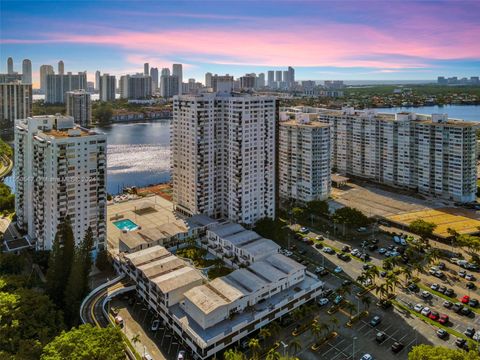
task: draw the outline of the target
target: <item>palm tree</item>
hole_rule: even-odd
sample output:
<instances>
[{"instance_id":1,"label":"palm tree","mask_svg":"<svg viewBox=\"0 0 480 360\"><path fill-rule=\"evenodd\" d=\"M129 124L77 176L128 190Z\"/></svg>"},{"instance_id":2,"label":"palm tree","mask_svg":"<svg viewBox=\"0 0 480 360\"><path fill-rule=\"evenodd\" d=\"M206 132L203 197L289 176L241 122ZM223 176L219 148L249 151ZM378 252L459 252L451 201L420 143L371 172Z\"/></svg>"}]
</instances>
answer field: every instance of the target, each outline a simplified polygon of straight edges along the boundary
<instances>
[{"instance_id":1,"label":"palm tree","mask_svg":"<svg viewBox=\"0 0 480 360\"><path fill-rule=\"evenodd\" d=\"M404 276L405 284L408 284L408 281L411 279L412 275L412 268L408 265L401 268L399 274L401 274Z\"/></svg>"},{"instance_id":2,"label":"palm tree","mask_svg":"<svg viewBox=\"0 0 480 360\"><path fill-rule=\"evenodd\" d=\"M386 279L387 287L391 289L392 292L395 292L396 286L397 286L401 284L396 274L392 272L391 272L387 274Z\"/></svg>"},{"instance_id":3,"label":"palm tree","mask_svg":"<svg viewBox=\"0 0 480 360\"><path fill-rule=\"evenodd\" d=\"M274 321L270 323L269 328L272 335L273 336L277 336L282 328L277 321Z\"/></svg>"},{"instance_id":4,"label":"palm tree","mask_svg":"<svg viewBox=\"0 0 480 360\"><path fill-rule=\"evenodd\" d=\"M350 319L351 319L353 314L356 309L355 305L352 304L354 303L348 302L347 301L344 305L344 308L349 311Z\"/></svg>"},{"instance_id":5,"label":"palm tree","mask_svg":"<svg viewBox=\"0 0 480 360\"><path fill-rule=\"evenodd\" d=\"M379 295L380 300L382 300L388 293L388 287L386 283L382 283L380 286L376 287L375 291L377 295Z\"/></svg>"},{"instance_id":6,"label":"palm tree","mask_svg":"<svg viewBox=\"0 0 480 360\"><path fill-rule=\"evenodd\" d=\"M253 355L252 358L254 359L258 359L258 353L260 350L261 349L259 341L257 338L251 338L248 343L248 346L250 350L251 350Z\"/></svg>"},{"instance_id":7,"label":"palm tree","mask_svg":"<svg viewBox=\"0 0 480 360\"><path fill-rule=\"evenodd\" d=\"M338 325L339 321L336 317L332 316L331 316L329 320L332 325L332 330L334 330L335 331Z\"/></svg>"},{"instance_id":8,"label":"palm tree","mask_svg":"<svg viewBox=\"0 0 480 360\"><path fill-rule=\"evenodd\" d=\"M293 354L297 353L302 347L300 340L296 337L292 339L292 340L289 344L289 349L290 347L293 351Z\"/></svg>"},{"instance_id":9,"label":"palm tree","mask_svg":"<svg viewBox=\"0 0 480 360\"><path fill-rule=\"evenodd\" d=\"M269 350L266 357L266 360L279 360L281 357L279 353L274 350L273 348Z\"/></svg>"},{"instance_id":10,"label":"palm tree","mask_svg":"<svg viewBox=\"0 0 480 360\"><path fill-rule=\"evenodd\" d=\"M141 335L137 334L133 336L132 336L131 341L133 344L135 348L136 344L140 341L140 336Z\"/></svg>"},{"instance_id":11,"label":"palm tree","mask_svg":"<svg viewBox=\"0 0 480 360\"><path fill-rule=\"evenodd\" d=\"M368 311L372 301L371 297L367 296L365 296L361 298L362 304L364 305L364 309Z\"/></svg>"},{"instance_id":12,"label":"palm tree","mask_svg":"<svg viewBox=\"0 0 480 360\"><path fill-rule=\"evenodd\" d=\"M228 351L223 354L223 356L224 360L246 360L246 358L244 354L236 350L230 349Z\"/></svg>"},{"instance_id":13,"label":"palm tree","mask_svg":"<svg viewBox=\"0 0 480 360\"><path fill-rule=\"evenodd\" d=\"M267 327L264 327L260 329L259 333L259 337L265 341L266 343L267 341L267 339L272 335L270 331Z\"/></svg>"},{"instance_id":14,"label":"palm tree","mask_svg":"<svg viewBox=\"0 0 480 360\"><path fill-rule=\"evenodd\" d=\"M320 337L321 332L322 334L322 326L318 323L313 323L310 328L312 334L317 341Z\"/></svg>"}]
</instances>

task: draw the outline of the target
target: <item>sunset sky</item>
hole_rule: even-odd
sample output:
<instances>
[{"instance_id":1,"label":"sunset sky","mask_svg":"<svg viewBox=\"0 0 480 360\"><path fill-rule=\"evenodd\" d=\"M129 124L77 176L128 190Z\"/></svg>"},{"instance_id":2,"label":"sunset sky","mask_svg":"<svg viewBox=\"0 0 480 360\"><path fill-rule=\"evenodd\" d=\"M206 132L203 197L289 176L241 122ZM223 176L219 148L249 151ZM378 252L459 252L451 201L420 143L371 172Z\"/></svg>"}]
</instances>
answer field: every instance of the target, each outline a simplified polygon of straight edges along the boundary
<instances>
[{"instance_id":1,"label":"sunset sky","mask_svg":"<svg viewBox=\"0 0 480 360\"><path fill-rule=\"evenodd\" d=\"M184 63L184 79L192 77L203 82L205 72L226 73L238 76L248 72L264 72L270 69L282 69L290 65L296 68L297 79L373 79L434 79L438 76L480 76L480 1L372 1L368 0L346 1L267 1L263 0L181 1L10 1L2 0L0 12L0 72L6 72L6 57L14 57L15 70L21 72L22 58L32 59L34 79L38 83L38 69L41 64L56 64L61 58L65 63L65 70L75 72L87 70L91 79L97 69L117 75L143 71L143 62L161 68L176 62Z\"/></svg>"}]
</instances>

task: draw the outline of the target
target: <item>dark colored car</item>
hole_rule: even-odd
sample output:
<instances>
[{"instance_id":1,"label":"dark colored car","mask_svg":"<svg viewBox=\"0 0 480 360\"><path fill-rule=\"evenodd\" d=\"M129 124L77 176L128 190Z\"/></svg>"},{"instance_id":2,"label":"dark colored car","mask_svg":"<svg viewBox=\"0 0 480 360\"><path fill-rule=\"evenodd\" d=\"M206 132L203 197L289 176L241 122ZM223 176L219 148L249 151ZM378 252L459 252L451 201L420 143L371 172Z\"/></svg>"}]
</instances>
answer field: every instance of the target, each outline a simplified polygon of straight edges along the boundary
<instances>
[{"instance_id":1,"label":"dark colored car","mask_svg":"<svg viewBox=\"0 0 480 360\"><path fill-rule=\"evenodd\" d=\"M449 297L454 297L455 295L455 293L453 289L451 288L447 288L444 293L444 295L448 296Z\"/></svg>"},{"instance_id":2,"label":"dark colored car","mask_svg":"<svg viewBox=\"0 0 480 360\"><path fill-rule=\"evenodd\" d=\"M374 250L378 249L378 245L374 244L372 244L368 246L368 249L371 251L376 251Z\"/></svg>"},{"instance_id":3,"label":"dark colored car","mask_svg":"<svg viewBox=\"0 0 480 360\"><path fill-rule=\"evenodd\" d=\"M448 337L448 332L446 330L442 329L438 329L436 332L438 338L439 337L440 339L444 339Z\"/></svg>"},{"instance_id":4,"label":"dark colored car","mask_svg":"<svg viewBox=\"0 0 480 360\"><path fill-rule=\"evenodd\" d=\"M479 306L479 301L476 299L470 299L469 303L467 304L471 307L474 307L475 308Z\"/></svg>"},{"instance_id":5,"label":"dark colored car","mask_svg":"<svg viewBox=\"0 0 480 360\"><path fill-rule=\"evenodd\" d=\"M352 283L351 281L347 279L348 280L345 280L342 282L342 286L347 286L352 284Z\"/></svg>"},{"instance_id":6,"label":"dark colored car","mask_svg":"<svg viewBox=\"0 0 480 360\"><path fill-rule=\"evenodd\" d=\"M475 333L475 329L472 327L468 327L464 332L464 334L468 337L472 338Z\"/></svg>"},{"instance_id":7,"label":"dark colored car","mask_svg":"<svg viewBox=\"0 0 480 360\"><path fill-rule=\"evenodd\" d=\"M443 294L444 294L447 289L445 286L440 286L438 290L437 291Z\"/></svg>"},{"instance_id":8,"label":"dark colored car","mask_svg":"<svg viewBox=\"0 0 480 360\"><path fill-rule=\"evenodd\" d=\"M315 248L320 249L324 248L323 247L323 244L319 243L317 243L316 245L315 243Z\"/></svg>"},{"instance_id":9,"label":"dark colored car","mask_svg":"<svg viewBox=\"0 0 480 360\"><path fill-rule=\"evenodd\" d=\"M377 315L378 316L374 316L370 321L370 325L373 326L377 326L381 321L381 317Z\"/></svg>"},{"instance_id":10,"label":"dark colored car","mask_svg":"<svg viewBox=\"0 0 480 360\"><path fill-rule=\"evenodd\" d=\"M381 343L386 340L387 337L385 333L383 332L378 332L376 335L376 341L379 343Z\"/></svg>"},{"instance_id":11,"label":"dark colored car","mask_svg":"<svg viewBox=\"0 0 480 360\"><path fill-rule=\"evenodd\" d=\"M351 250L350 246L345 245L345 246L342 247L342 252L350 252Z\"/></svg>"},{"instance_id":12,"label":"dark colored car","mask_svg":"<svg viewBox=\"0 0 480 360\"><path fill-rule=\"evenodd\" d=\"M449 309L450 308L453 306L453 303L449 301L448 302L447 300L443 302L443 305L444 307Z\"/></svg>"},{"instance_id":13,"label":"dark colored car","mask_svg":"<svg viewBox=\"0 0 480 360\"><path fill-rule=\"evenodd\" d=\"M400 342L394 342L391 347L391 350L395 353L397 353L401 351L404 347L404 345Z\"/></svg>"},{"instance_id":14,"label":"dark colored car","mask_svg":"<svg viewBox=\"0 0 480 360\"><path fill-rule=\"evenodd\" d=\"M452 309L454 312L459 313L463 308L463 304L462 304L458 302L453 305Z\"/></svg>"},{"instance_id":15,"label":"dark colored car","mask_svg":"<svg viewBox=\"0 0 480 360\"><path fill-rule=\"evenodd\" d=\"M476 287L474 283L472 282L468 282L466 285L467 288L470 289L474 289Z\"/></svg>"},{"instance_id":16,"label":"dark colored car","mask_svg":"<svg viewBox=\"0 0 480 360\"><path fill-rule=\"evenodd\" d=\"M419 289L418 285L416 283L412 283L408 285L408 289L413 292L417 292Z\"/></svg>"},{"instance_id":17,"label":"dark colored car","mask_svg":"<svg viewBox=\"0 0 480 360\"><path fill-rule=\"evenodd\" d=\"M464 308L460 310L460 314L468 317L469 316L473 313L472 312L469 307L464 307Z\"/></svg>"},{"instance_id":18,"label":"dark colored car","mask_svg":"<svg viewBox=\"0 0 480 360\"><path fill-rule=\"evenodd\" d=\"M465 339L461 338L457 338L455 342L455 345L460 348L464 348L465 347L467 343Z\"/></svg>"},{"instance_id":19,"label":"dark colored car","mask_svg":"<svg viewBox=\"0 0 480 360\"><path fill-rule=\"evenodd\" d=\"M440 262L437 266L440 270L444 270L446 267L445 263L444 262Z\"/></svg>"}]
</instances>

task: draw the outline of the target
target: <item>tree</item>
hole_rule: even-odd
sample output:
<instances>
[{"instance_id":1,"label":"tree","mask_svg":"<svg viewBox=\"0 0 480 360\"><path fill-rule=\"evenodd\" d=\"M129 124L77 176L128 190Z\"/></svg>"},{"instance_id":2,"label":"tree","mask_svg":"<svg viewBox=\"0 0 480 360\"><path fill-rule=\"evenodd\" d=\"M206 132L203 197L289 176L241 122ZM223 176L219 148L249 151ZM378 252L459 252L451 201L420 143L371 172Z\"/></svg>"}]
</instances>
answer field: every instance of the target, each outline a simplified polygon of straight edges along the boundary
<instances>
[{"instance_id":1,"label":"tree","mask_svg":"<svg viewBox=\"0 0 480 360\"><path fill-rule=\"evenodd\" d=\"M5 278L2 278L2 287L0 293L0 358L7 359L12 357L16 359L38 359L42 351L43 346L49 342L63 327L63 322L62 315L47 296L31 289L21 288L17 288L11 291L7 291L8 287Z\"/></svg>"},{"instance_id":2,"label":"tree","mask_svg":"<svg viewBox=\"0 0 480 360\"><path fill-rule=\"evenodd\" d=\"M431 222L428 222L422 219L417 219L410 223L409 227L410 231L411 231L419 235L424 243L428 245L428 239L432 237L433 233L433 232L437 226L437 225Z\"/></svg>"},{"instance_id":3,"label":"tree","mask_svg":"<svg viewBox=\"0 0 480 360\"><path fill-rule=\"evenodd\" d=\"M65 218L59 225L55 237L49 259L49 266L46 277L47 281L46 286L47 293L57 306L63 307L64 294L66 285L70 274L74 253L74 238L69 219Z\"/></svg>"},{"instance_id":4,"label":"tree","mask_svg":"<svg viewBox=\"0 0 480 360\"><path fill-rule=\"evenodd\" d=\"M364 305L364 309L367 311L368 311L371 305L372 299L368 296L363 296L361 299L362 304Z\"/></svg>"},{"instance_id":5,"label":"tree","mask_svg":"<svg viewBox=\"0 0 480 360\"><path fill-rule=\"evenodd\" d=\"M271 333L269 329L265 327L264 327L260 329L259 333L259 337L265 341L266 343L267 341L267 339L271 337L272 334Z\"/></svg>"},{"instance_id":6,"label":"tree","mask_svg":"<svg viewBox=\"0 0 480 360\"><path fill-rule=\"evenodd\" d=\"M260 350L261 349L259 341L257 338L251 338L248 343L248 346L251 351L252 351L253 355L253 359L258 359L258 353Z\"/></svg>"},{"instance_id":7,"label":"tree","mask_svg":"<svg viewBox=\"0 0 480 360\"><path fill-rule=\"evenodd\" d=\"M273 348L269 350L266 357L266 360L279 360L281 357L279 353L274 349Z\"/></svg>"},{"instance_id":8,"label":"tree","mask_svg":"<svg viewBox=\"0 0 480 360\"><path fill-rule=\"evenodd\" d=\"M292 211L292 214L295 220L297 221L303 217L304 213L305 212L303 208L298 207L294 207L291 211Z\"/></svg>"},{"instance_id":9,"label":"tree","mask_svg":"<svg viewBox=\"0 0 480 360\"><path fill-rule=\"evenodd\" d=\"M89 289L88 282L88 278L92 263L90 251L93 245L93 233L90 227L86 231L83 241L75 249L73 262L65 291L65 297L64 301L65 307L65 319L70 326L77 325L79 320L79 311L82 300L88 293Z\"/></svg>"},{"instance_id":10,"label":"tree","mask_svg":"<svg viewBox=\"0 0 480 360\"><path fill-rule=\"evenodd\" d=\"M325 201L318 200L314 200L309 202L308 202L306 207L308 212L309 212L314 215L318 216L322 216L329 215L329 207L327 202Z\"/></svg>"},{"instance_id":11,"label":"tree","mask_svg":"<svg viewBox=\"0 0 480 360\"><path fill-rule=\"evenodd\" d=\"M408 360L446 360L444 359L453 360L480 360L480 355L473 350L467 353L465 350L456 350L444 347L427 345L422 344L417 346L413 347L412 351L408 354Z\"/></svg>"},{"instance_id":12,"label":"tree","mask_svg":"<svg viewBox=\"0 0 480 360\"><path fill-rule=\"evenodd\" d=\"M360 227L369 225L369 220L367 216L366 216L360 211L354 208L348 207L344 207L336 210L334 215L339 221L337 222L353 227Z\"/></svg>"},{"instance_id":13,"label":"tree","mask_svg":"<svg viewBox=\"0 0 480 360\"><path fill-rule=\"evenodd\" d=\"M67 332L64 331L48 344L47 344L44 349L40 360L63 360L86 359L119 360L125 359L124 344L119 328L111 326L104 328L95 327L89 324L74 328Z\"/></svg>"},{"instance_id":14,"label":"tree","mask_svg":"<svg viewBox=\"0 0 480 360\"><path fill-rule=\"evenodd\" d=\"M9 253L0 253L0 274L20 274L23 270L25 266L25 257Z\"/></svg>"},{"instance_id":15,"label":"tree","mask_svg":"<svg viewBox=\"0 0 480 360\"><path fill-rule=\"evenodd\" d=\"M291 348L293 352L293 354L296 354L302 347L302 345L298 338L294 338L289 344L289 348Z\"/></svg>"},{"instance_id":16,"label":"tree","mask_svg":"<svg viewBox=\"0 0 480 360\"><path fill-rule=\"evenodd\" d=\"M132 335L131 342L132 342L134 346L140 341L140 336L141 335L137 334L133 336Z\"/></svg>"},{"instance_id":17,"label":"tree","mask_svg":"<svg viewBox=\"0 0 480 360\"><path fill-rule=\"evenodd\" d=\"M107 269L109 267L110 263L109 263L107 250L103 249L105 250L100 250L97 255L95 263L96 267L101 271L103 271Z\"/></svg>"},{"instance_id":18,"label":"tree","mask_svg":"<svg viewBox=\"0 0 480 360\"><path fill-rule=\"evenodd\" d=\"M227 350L229 351L224 352L223 356L224 360L246 360L246 356L242 353L239 351L231 349Z\"/></svg>"},{"instance_id":19,"label":"tree","mask_svg":"<svg viewBox=\"0 0 480 360\"><path fill-rule=\"evenodd\" d=\"M107 103L103 102L102 102L95 108L93 112L93 116L99 124L107 124L111 122L111 119L113 114L113 110L111 105Z\"/></svg>"}]
</instances>

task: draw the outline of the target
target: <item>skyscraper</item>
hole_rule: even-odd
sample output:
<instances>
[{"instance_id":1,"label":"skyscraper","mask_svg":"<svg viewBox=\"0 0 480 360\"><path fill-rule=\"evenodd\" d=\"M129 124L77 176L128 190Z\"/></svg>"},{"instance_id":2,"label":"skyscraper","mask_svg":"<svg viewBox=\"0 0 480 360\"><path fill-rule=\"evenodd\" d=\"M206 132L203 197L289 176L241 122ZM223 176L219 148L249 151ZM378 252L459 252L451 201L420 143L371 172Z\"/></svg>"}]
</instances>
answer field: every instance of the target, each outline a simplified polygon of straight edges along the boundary
<instances>
[{"instance_id":1,"label":"skyscraper","mask_svg":"<svg viewBox=\"0 0 480 360\"><path fill-rule=\"evenodd\" d=\"M41 65L40 68L40 88L43 94L46 90L46 86L47 82L46 79L47 75L53 75L54 73L53 66L49 65Z\"/></svg>"},{"instance_id":2,"label":"skyscraper","mask_svg":"<svg viewBox=\"0 0 480 360\"><path fill-rule=\"evenodd\" d=\"M179 96L174 98L172 129L172 164L173 198L175 207L178 211L189 215L201 213L216 218L226 218L235 222L251 224L264 217L275 218L275 173L276 169L275 162L276 130L277 122L275 98L255 96L232 96L208 93L196 96Z\"/></svg>"},{"instance_id":3,"label":"skyscraper","mask_svg":"<svg viewBox=\"0 0 480 360\"><path fill-rule=\"evenodd\" d=\"M267 83L269 88L273 88L275 84L275 72L273 70L269 70L268 73L268 83Z\"/></svg>"},{"instance_id":4,"label":"skyscraper","mask_svg":"<svg viewBox=\"0 0 480 360\"><path fill-rule=\"evenodd\" d=\"M24 59L22 63L22 83L27 84L32 84L32 65L30 60L28 59Z\"/></svg>"},{"instance_id":5,"label":"skyscraper","mask_svg":"<svg viewBox=\"0 0 480 360\"><path fill-rule=\"evenodd\" d=\"M139 73L141 74L129 75L127 80L128 92L128 99L147 99L151 97L152 93L152 83L150 75L146 75Z\"/></svg>"},{"instance_id":6,"label":"skyscraper","mask_svg":"<svg viewBox=\"0 0 480 360\"><path fill-rule=\"evenodd\" d=\"M114 101L115 99L116 84L116 80L115 76L112 75L112 76L107 73L104 73L100 78L100 83L99 90L100 100L103 101Z\"/></svg>"},{"instance_id":7,"label":"skyscraper","mask_svg":"<svg viewBox=\"0 0 480 360\"><path fill-rule=\"evenodd\" d=\"M154 67L153 66L150 70L150 75L152 79L152 92L155 93L157 92L159 84L159 75L158 68Z\"/></svg>"},{"instance_id":8,"label":"skyscraper","mask_svg":"<svg viewBox=\"0 0 480 360\"><path fill-rule=\"evenodd\" d=\"M210 88L212 87L212 73L208 72L205 75L205 87Z\"/></svg>"},{"instance_id":9,"label":"skyscraper","mask_svg":"<svg viewBox=\"0 0 480 360\"><path fill-rule=\"evenodd\" d=\"M100 80L101 74L99 70L98 69L95 73L95 90L98 91L100 90Z\"/></svg>"},{"instance_id":10,"label":"skyscraper","mask_svg":"<svg viewBox=\"0 0 480 360\"><path fill-rule=\"evenodd\" d=\"M254 89L256 85L256 78L255 74L247 74L244 76L240 77L240 88L245 90Z\"/></svg>"},{"instance_id":11,"label":"skyscraper","mask_svg":"<svg viewBox=\"0 0 480 360\"><path fill-rule=\"evenodd\" d=\"M179 84L178 77L174 75L170 75L170 70L167 68L163 68L161 73L160 82L160 95L165 98L170 98L180 93L180 89L178 87Z\"/></svg>"},{"instance_id":12,"label":"skyscraper","mask_svg":"<svg viewBox=\"0 0 480 360\"><path fill-rule=\"evenodd\" d=\"M58 74L63 75L64 73L64 63L61 59L58 63Z\"/></svg>"},{"instance_id":13,"label":"skyscraper","mask_svg":"<svg viewBox=\"0 0 480 360\"><path fill-rule=\"evenodd\" d=\"M4 129L13 129L14 121L18 119L22 119L32 115L32 84L22 84L18 81L14 82L8 83L0 83L0 127Z\"/></svg>"},{"instance_id":14,"label":"skyscraper","mask_svg":"<svg viewBox=\"0 0 480 360\"><path fill-rule=\"evenodd\" d=\"M277 70L275 73L275 80L278 84L279 83L283 81L282 78L282 72L281 70Z\"/></svg>"},{"instance_id":15,"label":"skyscraper","mask_svg":"<svg viewBox=\"0 0 480 360\"><path fill-rule=\"evenodd\" d=\"M228 75L219 75L215 74L212 78L212 85L213 91L217 93L221 93L230 94L232 91L234 87L234 80L233 76Z\"/></svg>"},{"instance_id":16,"label":"skyscraper","mask_svg":"<svg viewBox=\"0 0 480 360\"><path fill-rule=\"evenodd\" d=\"M294 85L295 83L295 71L293 67L289 66L288 69L288 75L289 73L288 79L289 85L290 87Z\"/></svg>"},{"instance_id":17,"label":"skyscraper","mask_svg":"<svg viewBox=\"0 0 480 360\"><path fill-rule=\"evenodd\" d=\"M10 56L7 60L7 73L10 75L14 73L13 60L12 56L11 58Z\"/></svg>"},{"instance_id":18,"label":"skyscraper","mask_svg":"<svg viewBox=\"0 0 480 360\"><path fill-rule=\"evenodd\" d=\"M149 70L149 63L144 63L144 75L148 75L146 76L150 75Z\"/></svg>"},{"instance_id":19,"label":"skyscraper","mask_svg":"<svg viewBox=\"0 0 480 360\"><path fill-rule=\"evenodd\" d=\"M178 79L178 85L179 93L177 94L181 94L182 88L183 79L183 75L182 64L173 64L172 73L172 75L177 77Z\"/></svg>"},{"instance_id":20,"label":"skyscraper","mask_svg":"<svg viewBox=\"0 0 480 360\"><path fill-rule=\"evenodd\" d=\"M257 78L256 87L257 89L261 89L265 87L265 73L260 73Z\"/></svg>"},{"instance_id":21,"label":"skyscraper","mask_svg":"<svg viewBox=\"0 0 480 360\"><path fill-rule=\"evenodd\" d=\"M288 202L292 199L305 203L315 200L324 200L329 197L331 189L331 172L330 125L317 121L317 114L305 113L292 114L295 119L290 119L289 113L280 113L278 162L279 166L279 194L282 201Z\"/></svg>"},{"instance_id":22,"label":"skyscraper","mask_svg":"<svg viewBox=\"0 0 480 360\"><path fill-rule=\"evenodd\" d=\"M89 131L75 125L72 117L56 115L32 117L16 121L14 141L15 151L15 187L16 191L15 206L18 227L27 233L34 242L37 250L51 250L59 224L68 216L70 219L74 237L77 244L83 239L88 228L92 228L95 250L105 249L106 231L105 223L106 217L106 138L105 134Z\"/></svg>"},{"instance_id":23,"label":"skyscraper","mask_svg":"<svg viewBox=\"0 0 480 360\"><path fill-rule=\"evenodd\" d=\"M70 72L64 75L56 74L50 74L46 76L46 80L45 103L65 103L65 94L67 91L78 90L82 89L86 91L87 85L87 77L86 72L81 72L77 74L73 74Z\"/></svg>"},{"instance_id":24,"label":"skyscraper","mask_svg":"<svg viewBox=\"0 0 480 360\"><path fill-rule=\"evenodd\" d=\"M86 127L91 124L92 110L91 97L89 93L84 90L76 90L67 92L66 93L66 114L73 117L75 123L79 124L81 126Z\"/></svg>"}]
</instances>

